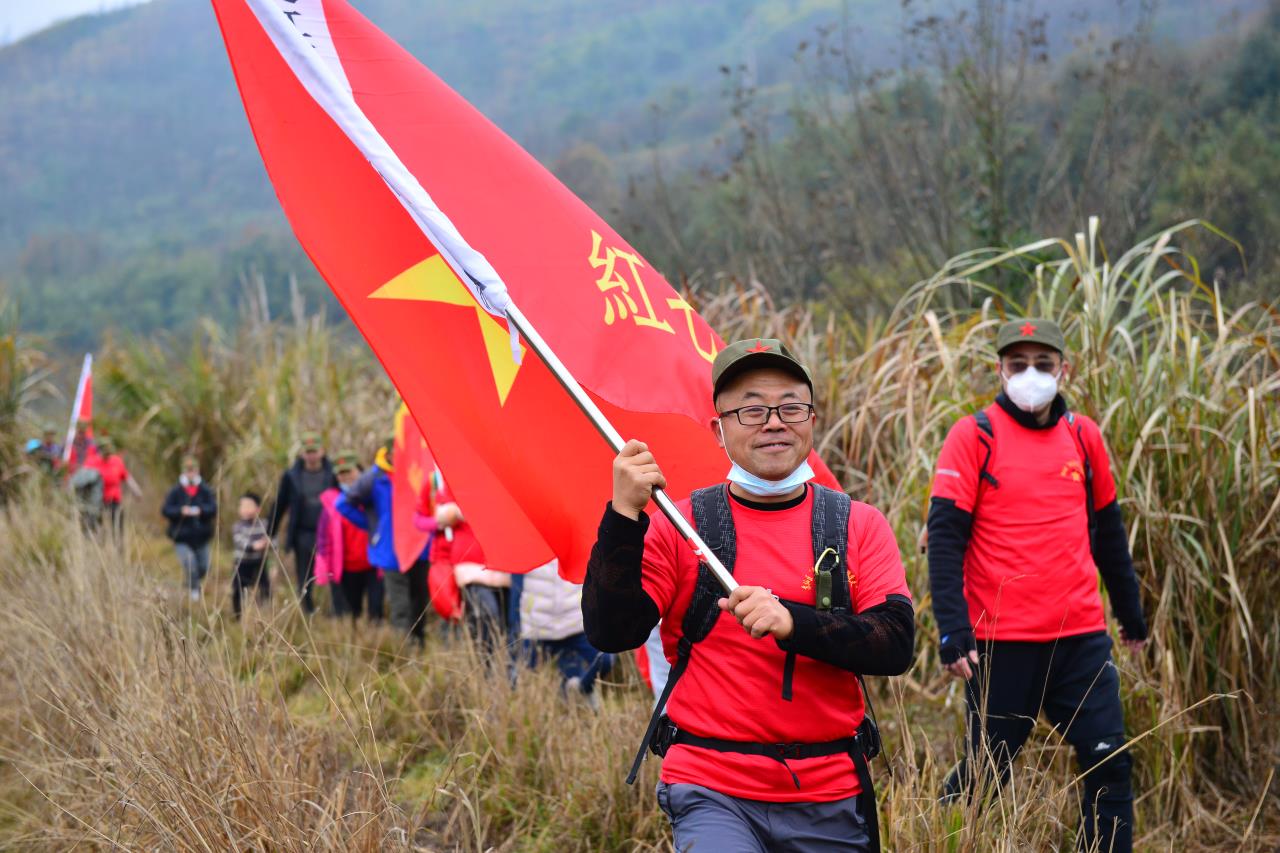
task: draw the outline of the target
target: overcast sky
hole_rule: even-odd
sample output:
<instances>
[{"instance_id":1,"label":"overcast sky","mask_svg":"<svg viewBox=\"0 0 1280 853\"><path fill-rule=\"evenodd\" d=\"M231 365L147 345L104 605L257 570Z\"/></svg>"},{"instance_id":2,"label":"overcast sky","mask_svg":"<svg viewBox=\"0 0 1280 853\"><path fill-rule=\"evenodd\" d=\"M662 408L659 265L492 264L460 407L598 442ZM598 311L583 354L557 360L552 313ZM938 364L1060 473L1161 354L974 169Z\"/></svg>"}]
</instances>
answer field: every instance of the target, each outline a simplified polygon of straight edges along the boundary
<instances>
[{"instance_id":1,"label":"overcast sky","mask_svg":"<svg viewBox=\"0 0 1280 853\"><path fill-rule=\"evenodd\" d=\"M146 0L0 0L0 44L12 42L61 20L83 14L104 11L126 5L132 5Z\"/></svg>"}]
</instances>

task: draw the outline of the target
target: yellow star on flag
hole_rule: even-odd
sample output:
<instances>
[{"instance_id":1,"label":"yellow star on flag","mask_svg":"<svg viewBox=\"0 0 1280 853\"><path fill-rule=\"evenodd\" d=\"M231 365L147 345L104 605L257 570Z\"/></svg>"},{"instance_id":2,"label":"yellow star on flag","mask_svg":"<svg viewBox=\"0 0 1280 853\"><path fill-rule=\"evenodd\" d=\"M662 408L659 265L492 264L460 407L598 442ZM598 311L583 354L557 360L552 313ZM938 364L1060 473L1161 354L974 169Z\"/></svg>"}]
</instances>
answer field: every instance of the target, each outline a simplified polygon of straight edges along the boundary
<instances>
[{"instance_id":1,"label":"yellow star on flag","mask_svg":"<svg viewBox=\"0 0 1280 853\"><path fill-rule=\"evenodd\" d=\"M436 254L408 268L370 294L368 298L433 302L474 308L485 345L500 404L505 404L520 367L512 357L509 333L488 312L483 309L440 255ZM521 346L522 357L526 348Z\"/></svg>"}]
</instances>

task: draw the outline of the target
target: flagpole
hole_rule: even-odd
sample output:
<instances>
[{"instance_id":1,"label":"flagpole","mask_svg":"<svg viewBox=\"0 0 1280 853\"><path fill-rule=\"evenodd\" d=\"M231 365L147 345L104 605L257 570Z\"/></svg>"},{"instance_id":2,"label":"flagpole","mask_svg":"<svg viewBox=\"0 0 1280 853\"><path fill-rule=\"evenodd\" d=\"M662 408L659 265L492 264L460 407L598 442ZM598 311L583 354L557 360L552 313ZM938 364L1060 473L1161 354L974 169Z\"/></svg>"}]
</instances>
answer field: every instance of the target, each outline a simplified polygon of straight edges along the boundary
<instances>
[{"instance_id":1,"label":"flagpole","mask_svg":"<svg viewBox=\"0 0 1280 853\"><path fill-rule=\"evenodd\" d=\"M92 362L92 353L86 353L82 365L82 370L78 382L67 435L63 450L63 464L67 463L70 459L75 433L75 428L80 415L84 392Z\"/></svg>"},{"instance_id":2,"label":"flagpole","mask_svg":"<svg viewBox=\"0 0 1280 853\"><path fill-rule=\"evenodd\" d=\"M467 243L450 220L433 202L423 186L361 109L347 80L334 70L335 65L322 62L320 53L288 13L283 13L272 0L245 0L250 9L309 94L324 109L371 164L459 278L475 296L481 307L493 314L504 314L548 367L565 390L616 452L626 443L524 315L511 302L501 278L484 257ZM653 489L653 499L728 593L737 587L737 583L662 489Z\"/></svg>"},{"instance_id":3,"label":"flagpole","mask_svg":"<svg viewBox=\"0 0 1280 853\"><path fill-rule=\"evenodd\" d=\"M547 343L512 301L505 306L507 318L544 363L586 416L615 451L620 452L626 442L600 409L580 385ZM687 520L664 490L654 486L652 493L653 500L684 538L699 559L706 564L727 594L739 586L736 581L698 534L695 527Z\"/></svg>"}]
</instances>

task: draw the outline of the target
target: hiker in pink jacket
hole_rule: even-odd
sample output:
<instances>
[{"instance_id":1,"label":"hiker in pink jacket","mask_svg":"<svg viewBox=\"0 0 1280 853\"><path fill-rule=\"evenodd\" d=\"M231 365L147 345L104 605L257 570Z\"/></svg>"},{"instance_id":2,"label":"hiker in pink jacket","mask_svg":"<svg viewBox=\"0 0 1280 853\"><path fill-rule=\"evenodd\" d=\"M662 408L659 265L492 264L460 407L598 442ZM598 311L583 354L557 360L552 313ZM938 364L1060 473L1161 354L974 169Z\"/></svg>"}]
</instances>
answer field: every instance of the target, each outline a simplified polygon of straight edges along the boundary
<instances>
[{"instance_id":1,"label":"hiker in pink jacket","mask_svg":"<svg viewBox=\"0 0 1280 853\"><path fill-rule=\"evenodd\" d=\"M336 457L335 472L341 489L328 489L321 494L322 511L317 533L317 542L314 572L317 585L333 584L340 587L353 621L360 617L367 597L368 614L371 621L379 621L382 617L383 586L380 571L372 566L368 558L368 534L339 513L336 504L342 491L357 479L361 472L355 452L342 450Z\"/></svg>"}]
</instances>

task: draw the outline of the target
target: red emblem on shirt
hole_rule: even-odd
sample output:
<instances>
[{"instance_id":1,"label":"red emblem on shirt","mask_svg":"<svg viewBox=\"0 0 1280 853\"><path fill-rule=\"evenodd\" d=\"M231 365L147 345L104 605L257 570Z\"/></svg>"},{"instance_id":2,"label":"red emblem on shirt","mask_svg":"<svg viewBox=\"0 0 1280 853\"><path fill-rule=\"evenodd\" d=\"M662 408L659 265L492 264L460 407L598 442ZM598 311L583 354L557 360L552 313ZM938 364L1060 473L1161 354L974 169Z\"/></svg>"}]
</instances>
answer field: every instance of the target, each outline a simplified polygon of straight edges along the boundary
<instances>
[{"instance_id":1,"label":"red emblem on shirt","mask_svg":"<svg viewBox=\"0 0 1280 853\"><path fill-rule=\"evenodd\" d=\"M1036 332L1037 328L1034 324L1028 322L1019 329L1022 336L1030 336Z\"/></svg>"},{"instance_id":2,"label":"red emblem on shirt","mask_svg":"<svg viewBox=\"0 0 1280 853\"><path fill-rule=\"evenodd\" d=\"M757 340L756 346L748 349L747 352L752 353L757 353L770 351L771 348L763 344L763 341Z\"/></svg>"}]
</instances>

